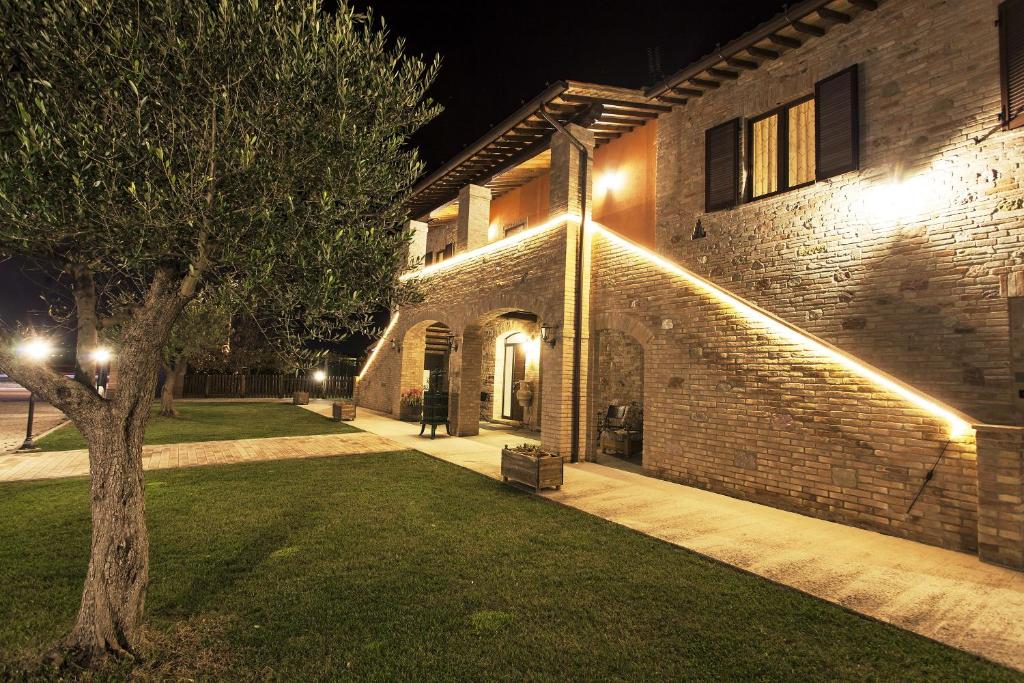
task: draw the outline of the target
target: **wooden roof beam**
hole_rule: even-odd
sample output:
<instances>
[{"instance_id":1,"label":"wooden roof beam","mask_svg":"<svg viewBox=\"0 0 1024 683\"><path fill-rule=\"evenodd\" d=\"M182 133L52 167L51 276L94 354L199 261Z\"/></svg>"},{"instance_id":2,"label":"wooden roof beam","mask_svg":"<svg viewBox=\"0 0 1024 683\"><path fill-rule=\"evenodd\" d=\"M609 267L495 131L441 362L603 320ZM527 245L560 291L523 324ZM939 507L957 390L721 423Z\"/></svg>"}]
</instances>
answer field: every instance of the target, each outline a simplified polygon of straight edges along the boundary
<instances>
[{"instance_id":1,"label":"wooden roof beam","mask_svg":"<svg viewBox=\"0 0 1024 683\"><path fill-rule=\"evenodd\" d=\"M836 23L848 24L852 21L852 17L848 14L831 9L827 7L823 7L817 10L817 14L823 19Z\"/></svg>"},{"instance_id":2,"label":"wooden roof beam","mask_svg":"<svg viewBox=\"0 0 1024 683\"><path fill-rule=\"evenodd\" d=\"M775 60L781 56L778 51L768 49L756 46L749 46L746 51L755 56L766 59Z\"/></svg>"},{"instance_id":3,"label":"wooden roof beam","mask_svg":"<svg viewBox=\"0 0 1024 683\"><path fill-rule=\"evenodd\" d=\"M699 97L703 95L704 91L699 89L693 88L681 87L677 86L677 87L670 88L671 91L683 96L690 97Z\"/></svg>"},{"instance_id":4,"label":"wooden roof beam","mask_svg":"<svg viewBox=\"0 0 1024 683\"><path fill-rule=\"evenodd\" d=\"M717 78L732 80L736 80L739 78L739 74L733 71L713 67L708 69L709 74Z\"/></svg>"},{"instance_id":5,"label":"wooden roof beam","mask_svg":"<svg viewBox=\"0 0 1024 683\"><path fill-rule=\"evenodd\" d=\"M627 116L618 114L603 113L599 121L603 123L606 122L611 122L639 126L646 123L647 119Z\"/></svg>"},{"instance_id":6,"label":"wooden roof beam","mask_svg":"<svg viewBox=\"0 0 1024 683\"><path fill-rule=\"evenodd\" d=\"M671 111L671 107L669 107L648 102L636 102L625 100L608 99L583 95L575 95L562 93L558 98L564 101L572 103L597 103L608 107L612 107L632 109L666 113Z\"/></svg>"},{"instance_id":7,"label":"wooden roof beam","mask_svg":"<svg viewBox=\"0 0 1024 683\"><path fill-rule=\"evenodd\" d=\"M778 34L773 34L768 38L771 42L777 45L789 48L797 48L801 47L802 43L800 40Z\"/></svg>"},{"instance_id":8,"label":"wooden roof beam","mask_svg":"<svg viewBox=\"0 0 1024 683\"><path fill-rule=\"evenodd\" d=\"M721 83L717 81L695 77L695 78L690 79L690 83L706 90L709 89L716 89L720 87Z\"/></svg>"},{"instance_id":9,"label":"wooden roof beam","mask_svg":"<svg viewBox=\"0 0 1024 683\"><path fill-rule=\"evenodd\" d=\"M738 68L748 70L755 70L759 68L759 63L734 56L725 57L726 64Z\"/></svg>"},{"instance_id":10,"label":"wooden roof beam","mask_svg":"<svg viewBox=\"0 0 1024 683\"><path fill-rule=\"evenodd\" d=\"M799 32L816 37L823 37L826 33L826 29L801 21L794 21L791 25L793 29Z\"/></svg>"},{"instance_id":11,"label":"wooden roof beam","mask_svg":"<svg viewBox=\"0 0 1024 683\"><path fill-rule=\"evenodd\" d=\"M683 98L674 97L666 95L660 95L656 98L660 101L672 105L685 105L687 102L687 100Z\"/></svg>"},{"instance_id":12,"label":"wooden roof beam","mask_svg":"<svg viewBox=\"0 0 1024 683\"><path fill-rule=\"evenodd\" d=\"M877 0L849 0L850 4L866 10L871 11L877 10L878 6Z\"/></svg>"}]
</instances>

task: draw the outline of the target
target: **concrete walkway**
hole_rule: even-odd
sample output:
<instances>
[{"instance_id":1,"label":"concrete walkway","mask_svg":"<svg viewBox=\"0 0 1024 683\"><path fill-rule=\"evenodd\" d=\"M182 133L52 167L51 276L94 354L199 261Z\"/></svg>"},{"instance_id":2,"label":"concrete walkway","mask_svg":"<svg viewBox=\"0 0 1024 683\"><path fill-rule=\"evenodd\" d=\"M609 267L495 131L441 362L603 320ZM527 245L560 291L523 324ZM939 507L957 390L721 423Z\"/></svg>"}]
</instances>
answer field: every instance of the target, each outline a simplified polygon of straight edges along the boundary
<instances>
[{"instance_id":1,"label":"concrete walkway","mask_svg":"<svg viewBox=\"0 0 1024 683\"><path fill-rule=\"evenodd\" d=\"M273 460L359 454L400 450L405 448L373 433L355 433L184 443L178 444L143 446L143 466L145 470L241 463ZM0 482L58 478L89 475L88 453L85 449L34 454L12 454L0 456Z\"/></svg>"},{"instance_id":2,"label":"concrete walkway","mask_svg":"<svg viewBox=\"0 0 1024 683\"><path fill-rule=\"evenodd\" d=\"M1020 670L1024 670L1024 573L985 564L973 556L784 511L592 463L566 465L563 489L542 493L544 497L614 522L864 614ZM499 431L469 438L439 437L435 440L417 437L418 427L361 408L354 426L407 448L415 449L494 478L500 478L500 447L511 440ZM308 408L321 413L329 406L313 404Z\"/></svg>"}]
</instances>

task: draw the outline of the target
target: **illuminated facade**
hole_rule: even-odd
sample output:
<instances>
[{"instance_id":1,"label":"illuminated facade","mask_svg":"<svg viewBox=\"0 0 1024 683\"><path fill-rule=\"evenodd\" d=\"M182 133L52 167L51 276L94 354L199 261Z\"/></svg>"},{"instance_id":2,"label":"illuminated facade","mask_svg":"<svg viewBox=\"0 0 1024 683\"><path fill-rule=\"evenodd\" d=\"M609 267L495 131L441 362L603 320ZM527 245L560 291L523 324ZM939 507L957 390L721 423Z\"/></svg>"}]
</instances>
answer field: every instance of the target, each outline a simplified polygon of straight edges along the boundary
<instances>
[{"instance_id":1,"label":"illuminated facade","mask_svg":"<svg viewBox=\"0 0 1024 683\"><path fill-rule=\"evenodd\" d=\"M643 455L632 464L651 475L833 520L979 554L987 560L1024 569L1024 145L1014 84L1024 82L1022 50L1024 1L809 0L643 92L570 82L553 85L420 185L411 205L410 278L419 282L425 300L398 313L364 367L358 387L361 405L397 414L402 391L427 383L423 360L436 324L450 330L445 347L449 412L455 434L475 434L482 421L521 422L539 431L543 446L576 461L602 458L596 417L611 404L642 406Z\"/></svg>"}]
</instances>

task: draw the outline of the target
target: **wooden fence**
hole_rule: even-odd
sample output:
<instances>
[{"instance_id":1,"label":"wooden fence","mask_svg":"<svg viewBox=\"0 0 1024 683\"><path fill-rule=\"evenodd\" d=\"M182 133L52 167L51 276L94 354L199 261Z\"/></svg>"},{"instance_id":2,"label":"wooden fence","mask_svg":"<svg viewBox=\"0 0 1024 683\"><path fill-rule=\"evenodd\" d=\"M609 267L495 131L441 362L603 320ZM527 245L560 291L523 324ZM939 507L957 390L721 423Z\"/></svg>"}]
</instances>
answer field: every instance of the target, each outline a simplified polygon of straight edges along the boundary
<instances>
[{"instance_id":1,"label":"wooden fence","mask_svg":"<svg viewBox=\"0 0 1024 683\"><path fill-rule=\"evenodd\" d=\"M259 375L197 374L185 376L182 388L182 398L285 398L297 391L307 391L312 398L348 398L352 397L353 377L348 375L326 377L322 382L310 377L298 377L290 375Z\"/></svg>"}]
</instances>

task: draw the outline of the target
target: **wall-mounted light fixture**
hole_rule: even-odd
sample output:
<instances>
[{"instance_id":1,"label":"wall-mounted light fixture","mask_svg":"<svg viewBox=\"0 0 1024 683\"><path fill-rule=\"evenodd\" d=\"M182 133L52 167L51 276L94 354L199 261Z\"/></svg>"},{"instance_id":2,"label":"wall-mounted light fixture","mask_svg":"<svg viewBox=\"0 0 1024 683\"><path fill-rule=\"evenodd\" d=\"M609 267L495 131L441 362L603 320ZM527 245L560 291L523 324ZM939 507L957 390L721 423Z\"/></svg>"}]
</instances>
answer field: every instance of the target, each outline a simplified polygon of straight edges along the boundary
<instances>
[{"instance_id":1,"label":"wall-mounted light fixture","mask_svg":"<svg viewBox=\"0 0 1024 683\"><path fill-rule=\"evenodd\" d=\"M553 325L546 324L541 326L541 331L540 340L544 343L548 344L551 348L554 348L557 342L557 332L560 327L558 324Z\"/></svg>"},{"instance_id":2,"label":"wall-mounted light fixture","mask_svg":"<svg viewBox=\"0 0 1024 683\"><path fill-rule=\"evenodd\" d=\"M393 351L400 353L402 352L402 345L397 341L393 338L388 340Z\"/></svg>"},{"instance_id":3,"label":"wall-mounted light fixture","mask_svg":"<svg viewBox=\"0 0 1024 683\"><path fill-rule=\"evenodd\" d=\"M602 195L619 190L625 185L625 174L620 170L609 170L601 174L597 179L595 183L594 190L596 194Z\"/></svg>"}]
</instances>

